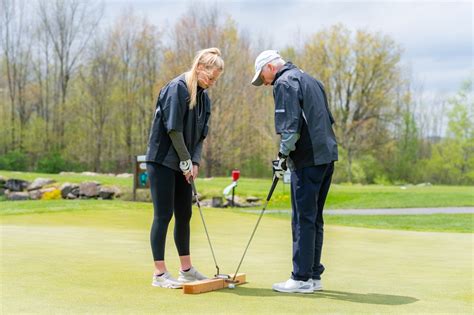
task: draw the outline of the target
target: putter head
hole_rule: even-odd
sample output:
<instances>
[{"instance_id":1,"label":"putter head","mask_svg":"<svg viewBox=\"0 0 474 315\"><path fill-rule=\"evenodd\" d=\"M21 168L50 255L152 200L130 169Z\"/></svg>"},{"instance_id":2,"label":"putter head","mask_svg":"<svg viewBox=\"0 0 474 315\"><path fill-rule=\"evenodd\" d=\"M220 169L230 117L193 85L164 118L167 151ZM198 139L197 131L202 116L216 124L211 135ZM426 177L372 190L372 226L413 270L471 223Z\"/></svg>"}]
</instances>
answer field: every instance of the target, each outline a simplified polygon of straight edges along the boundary
<instances>
[{"instance_id":1,"label":"putter head","mask_svg":"<svg viewBox=\"0 0 474 315\"><path fill-rule=\"evenodd\" d=\"M236 284L241 283L237 280L229 279L226 279L225 282L227 283Z\"/></svg>"},{"instance_id":2,"label":"putter head","mask_svg":"<svg viewBox=\"0 0 474 315\"><path fill-rule=\"evenodd\" d=\"M217 274L216 273L215 278L227 280L231 278L230 275L224 274Z\"/></svg>"}]
</instances>

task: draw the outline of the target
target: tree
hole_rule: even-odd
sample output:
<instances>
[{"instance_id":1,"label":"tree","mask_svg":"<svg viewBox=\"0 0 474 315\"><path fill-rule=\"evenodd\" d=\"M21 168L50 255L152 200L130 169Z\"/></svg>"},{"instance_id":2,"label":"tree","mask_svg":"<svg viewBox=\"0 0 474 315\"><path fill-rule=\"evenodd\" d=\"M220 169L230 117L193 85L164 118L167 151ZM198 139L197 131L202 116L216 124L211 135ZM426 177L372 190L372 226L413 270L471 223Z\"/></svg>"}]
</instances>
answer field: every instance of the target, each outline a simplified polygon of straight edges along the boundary
<instances>
[{"instance_id":1,"label":"tree","mask_svg":"<svg viewBox=\"0 0 474 315\"><path fill-rule=\"evenodd\" d=\"M29 35L31 34L29 27L25 22L25 1L14 2L9 0L2 0L0 9L1 13L1 44L4 57L7 81L8 93L10 104L10 120L11 140L10 149L13 150L17 148L21 150L22 148L23 135L25 126L31 114L31 107L28 103L27 89L30 79L29 72L31 65L31 48ZM17 118L18 117L19 126L18 135L16 132Z\"/></svg>"},{"instance_id":2,"label":"tree","mask_svg":"<svg viewBox=\"0 0 474 315\"><path fill-rule=\"evenodd\" d=\"M340 24L334 26L329 29L318 32L306 43L302 52L294 54L304 70L320 79L325 85L329 103L336 120L335 127L338 142L347 152L347 170L349 181L352 181L352 161L357 155L387 142L383 136L387 121L391 120L391 115L396 107L394 106L396 89L401 83L401 76L399 66L401 50L390 37L359 30L354 35L346 28Z\"/></svg>"},{"instance_id":3,"label":"tree","mask_svg":"<svg viewBox=\"0 0 474 315\"><path fill-rule=\"evenodd\" d=\"M260 175L270 168L266 167L263 171L259 165L265 164L271 153L277 151L273 148L272 111L270 105L270 93L255 89L250 83L253 73L252 62L253 58L248 39L240 34L234 21L229 18L224 20L221 13L215 8L209 9L198 6L191 6L186 13L179 19L171 33L171 44L164 54L164 72L167 81L187 70L191 66L194 56L198 50L210 47L218 47L221 51L225 64L224 72L215 86L208 91L212 102L212 110L210 131L204 145L202 160L206 176L222 175L227 174L234 168L239 168L248 174ZM260 101L260 95L266 95L266 103Z\"/></svg>"},{"instance_id":4,"label":"tree","mask_svg":"<svg viewBox=\"0 0 474 315\"><path fill-rule=\"evenodd\" d=\"M54 111L54 117L53 121L56 133L60 140L60 148L64 147L65 106L69 85L75 70L86 47L93 35L102 16L102 10L101 6L94 5L88 0L83 1L77 0L39 0L38 12L42 26L52 44L55 58L56 78L56 95L60 98Z\"/></svg>"},{"instance_id":5,"label":"tree","mask_svg":"<svg viewBox=\"0 0 474 315\"><path fill-rule=\"evenodd\" d=\"M111 34L114 55L118 64L118 87L117 104L120 110L116 112L115 119L120 122L116 137L121 140L120 147L124 149L115 153L120 155L120 168L126 168L130 167L133 157L137 153L141 154L145 153L149 129L153 115L155 102L154 101L161 62L161 34L150 24L146 20L140 21L138 17L127 12L117 21Z\"/></svg>"},{"instance_id":6,"label":"tree","mask_svg":"<svg viewBox=\"0 0 474 315\"><path fill-rule=\"evenodd\" d=\"M81 85L84 95L77 111L78 115L83 115L91 129L87 127L90 143L95 144L91 147L92 151L92 158L93 168L96 172L102 170L101 165L104 148L107 144L107 138L105 134L105 128L108 121L112 115L113 109L112 96L116 82L115 78L117 71L117 64L114 59L110 57L113 51L109 41L103 38L97 38L92 45L90 52L90 60L84 70L80 75Z\"/></svg>"}]
</instances>

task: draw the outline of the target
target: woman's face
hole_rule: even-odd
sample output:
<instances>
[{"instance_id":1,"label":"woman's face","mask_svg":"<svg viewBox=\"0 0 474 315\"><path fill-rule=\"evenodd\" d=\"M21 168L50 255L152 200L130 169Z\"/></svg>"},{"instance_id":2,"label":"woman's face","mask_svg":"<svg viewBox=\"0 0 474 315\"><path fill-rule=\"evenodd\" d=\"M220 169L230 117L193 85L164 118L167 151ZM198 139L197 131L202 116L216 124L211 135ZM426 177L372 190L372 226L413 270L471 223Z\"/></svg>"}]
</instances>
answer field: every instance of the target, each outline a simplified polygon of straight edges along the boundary
<instances>
[{"instance_id":1,"label":"woman's face","mask_svg":"<svg viewBox=\"0 0 474 315\"><path fill-rule=\"evenodd\" d=\"M197 75L198 77L198 84L201 88L205 89L209 88L215 84L221 73L220 69L215 68L212 70L208 70L204 68L200 68L202 69L198 69Z\"/></svg>"}]
</instances>

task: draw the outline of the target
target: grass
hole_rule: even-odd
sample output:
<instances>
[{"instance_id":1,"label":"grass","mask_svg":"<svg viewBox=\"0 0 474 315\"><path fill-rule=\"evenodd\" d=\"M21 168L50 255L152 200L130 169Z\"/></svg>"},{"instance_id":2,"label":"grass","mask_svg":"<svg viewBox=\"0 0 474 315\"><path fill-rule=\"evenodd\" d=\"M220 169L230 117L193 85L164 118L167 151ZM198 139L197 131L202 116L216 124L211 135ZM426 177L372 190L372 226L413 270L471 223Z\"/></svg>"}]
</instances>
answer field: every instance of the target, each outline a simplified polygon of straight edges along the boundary
<instances>
[{"instance_id":1,"label":"grass","mask_svg":"<svg viewBox=\"0 0 474 315\"><path fill-rule=\"evenodd\" d=\"M392 215L388 216L378 215L369 216L355 215L331 215L325 216L325 220L326 224L332 224L346 226L362 227L380 229L419 231L455 232L464 233L474 233L474 214L432 214L430 215Z\"/></svg>"},{"instance_id":2,"label":"grass","mask_svg":"<svg viewBox=\"0 0 474 315\"><path fill-rule=\"evenodd\" d=\"M473 206L474 206L474 191L472 187L466 186L402 186L362 185L344 185L332 184L326 204L328 209L369 208L401 208L424 207ZM132 186L132 178L119 178L101 175L102 176L64 175L0 171L0 176L8 178L18 178L31 181L38 177L48 177L54 179L60 183L66 182L79 183L85 181L98 181L104 185L116 185L125 191L130 191ZM254 179L242 177L236 190L236 194L243 197L254 196L265 199L271 184L271 179ZM196 185L200 194L209 197L222 195L222 190L232 182L230 178L217 177L210 179L198 179ZM267 209L290 209L290 186L280 182Z\"/></svg>"},{"instance_id":3,"label":"grass","mask_svg":"<svg viewBox=\"0 0 474 315\"><path fill-rule=\"evenodd\" d=\"M326 215L325 220L326 224L361 227L380 229L388 229L418 231L426 231L449 232L470 233L474 233L474 214L434 214L430 215L391 215L387 216L381 215ZM46 201L12 201L0 203L0 217L16 215L73 212L80 212L98 210L108 213L112 212L117 213L131 209L142 212L143 211L152 212L152 206L150 203L138 202L130 202L118 200L111 201L93 200L50 200ZM289 220L290 216L289 213L273 213L266 216L278 217ZM218 210L222 213L230 212L238 214L242 211L236 208L234 209L224 209ZM197 209L193 209L197 215Z\"/></svg>"},{"instance_id":4,"label":"grass","mask_svg":"<svg viewBox=\"0 0 474 315\"><path fill-rule=\"evenodd\" d=\"M21 313L83 313L229 314L310 314L347 313L368 314L447 313L470 314L473 306L472 285L472 235L463 233L441 233L367 229L332 225L326 225L323 259L326 269L323 278L325 291L307 295L275 293L271 289L272 282L287 280L291 268L291 234L289 221L281 217L267 216L262 220L240 271L247 273L248 283L233 290L228 289L194 296L184 295L180 290L158 289L150 286L152 266L149 244L149 231L152 215L151 204L116 201L30 201L30 202L1 202L2 212L7 208L21 208L23 215L5 215L0 217L2 241L1 290L2 314ZM204 209L206 220L221 271L228 274L234 271L256 221L256 216L230 210ZM195 212L191 222L191 247L194 266L211 276L215 270L199 215ZM178 267L171 226L167 241L166 258L169 270L176 275ZM38 213L42 207L53 212ZM37 207L35 211L28 208L36 203Z\"/></svg>"}]
</instances>

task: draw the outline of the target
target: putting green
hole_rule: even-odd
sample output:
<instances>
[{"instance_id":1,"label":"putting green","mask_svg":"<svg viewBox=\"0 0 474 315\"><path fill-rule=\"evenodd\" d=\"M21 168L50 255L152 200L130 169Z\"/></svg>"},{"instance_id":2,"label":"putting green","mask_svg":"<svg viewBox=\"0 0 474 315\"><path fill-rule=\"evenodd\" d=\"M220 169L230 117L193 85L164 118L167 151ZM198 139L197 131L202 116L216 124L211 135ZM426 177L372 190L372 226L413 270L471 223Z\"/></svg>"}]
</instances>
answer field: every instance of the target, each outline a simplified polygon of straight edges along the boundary
<instances>
[{"instance_id":1,"label":"putting green","mask_svg":"<svg viewBox=\"0 0 474 315\"><path fill-rule=\"evenodd\" d=\"M266 216L262 221L241 269L247 276L249 283L232 290L227 289L199 295L183 295L181 291L151 287L152 263L148 240L152 209L148 210L83 211L5 216L1 217L1 289L2 313L109 313L216 314L229 313L249 314L284 313L301 314L326 313L471 313L473 305L473 258L472 254L473 234L415 232L327 226L323 259L327 269L323 279L325 291L307 295L295 294L279 294L271 290L271 283L288 279L291 268L291 236L289 220ZM233 273L258 216L223 210L205 210L206 221L222 273ZM212 275L215 270L197 209L192 220L192 253L194 265L205 274ZM166 255L170 271L177 276L177 256L170 227Z\"/></svg>"}]
</instances>

